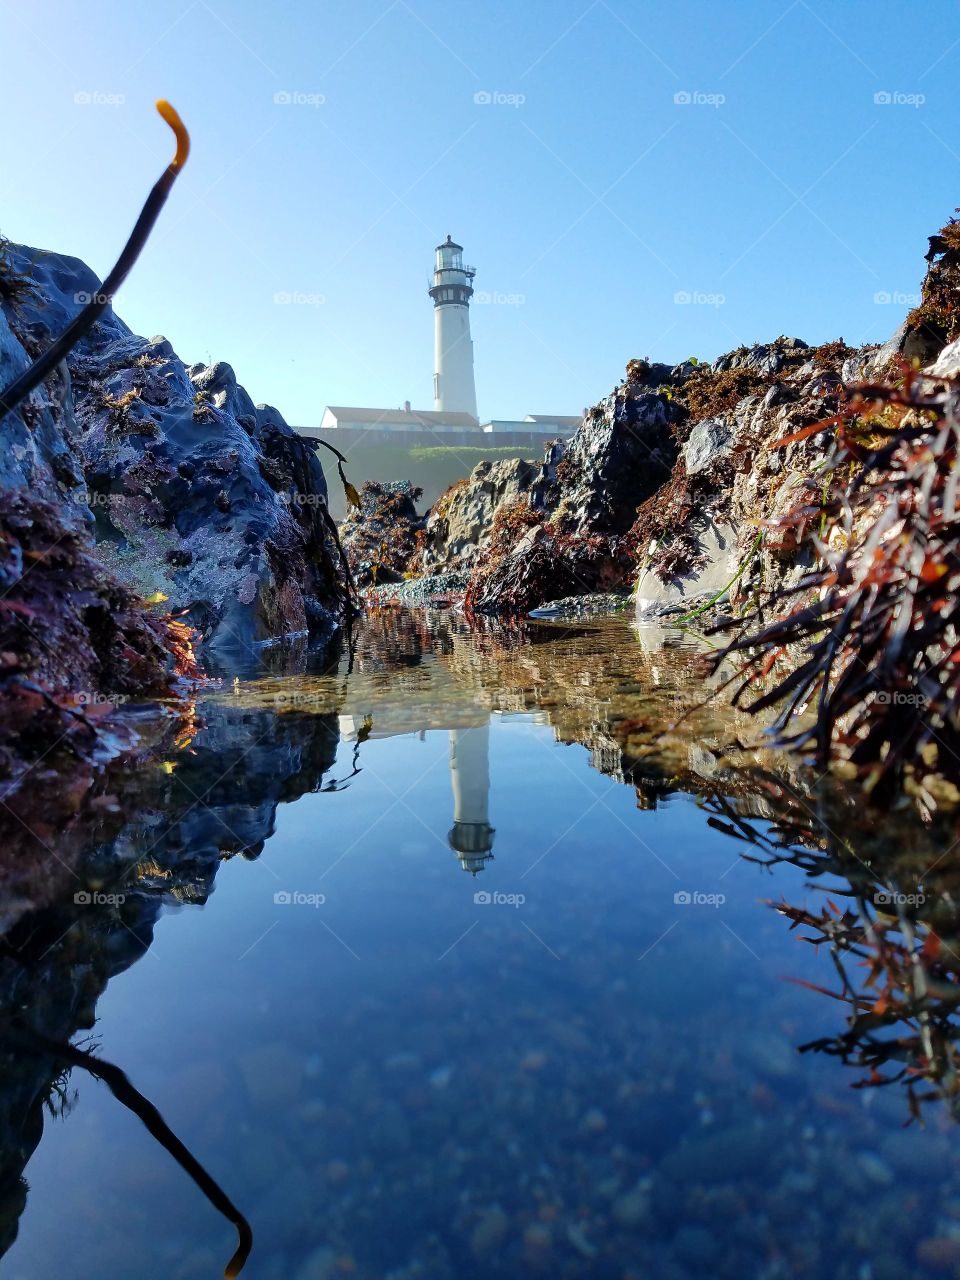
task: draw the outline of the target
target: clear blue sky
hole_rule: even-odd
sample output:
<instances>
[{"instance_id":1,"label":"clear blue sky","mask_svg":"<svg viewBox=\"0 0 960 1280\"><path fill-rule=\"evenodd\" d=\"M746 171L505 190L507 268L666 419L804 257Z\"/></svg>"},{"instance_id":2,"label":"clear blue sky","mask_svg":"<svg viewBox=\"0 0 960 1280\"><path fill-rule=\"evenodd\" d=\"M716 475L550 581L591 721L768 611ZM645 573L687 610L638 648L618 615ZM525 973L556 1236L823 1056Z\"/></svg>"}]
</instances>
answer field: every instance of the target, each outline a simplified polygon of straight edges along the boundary
<instances>
[{"instance_id":1,"label":"clear blue sky","mask_svg":"<svg viewBox=\"0 0 960 1280\"><path fill-rule=\"evenodd\" d=\"M287 0L275 6L249 0L39 0L5 6L1 230L10 238L80 256L103 275L125 239L143 198L170 154L170 135L152 108L155 97L169 97L190 127L194 152L151 242L118 300L117 311L137 332L166 334L186 361L227 359L256 400L273 402L294 423L315 424L325 403L432 406L432 314L426 288L434 245L450 231L478 270L476 288L498 299L472 307L480 412L483 417L578 411L611 389L631 356L710 358L739 344L791 333L808 340L882 341L897 326L922 278L926 239L960 203L960 7L952 0L832 0L640 3L635 0L349 0Z\"/></svg>"}]
</instances>

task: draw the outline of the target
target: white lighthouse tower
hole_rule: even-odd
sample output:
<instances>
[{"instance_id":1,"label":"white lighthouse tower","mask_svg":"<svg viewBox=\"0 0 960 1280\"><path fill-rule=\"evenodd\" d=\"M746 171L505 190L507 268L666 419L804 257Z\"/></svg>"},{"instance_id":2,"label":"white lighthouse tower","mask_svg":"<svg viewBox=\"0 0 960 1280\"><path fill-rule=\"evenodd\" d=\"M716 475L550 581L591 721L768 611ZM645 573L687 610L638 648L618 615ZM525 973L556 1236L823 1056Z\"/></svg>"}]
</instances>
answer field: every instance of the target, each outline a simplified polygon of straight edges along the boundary
<instances>
[{"instance_id":1,"label":"white lighthouse tower","mask_svg":"<svg viewBox=\"0 0 960 1280\"><path fill-rule=\"evenodd\" d=\"M469 301L473 293L474 268L463 265L463 248L448 235L446 241L437 247L433 283L429 291L435 306L435 350L434 407L437 412L463 412L477 420L477 404L474 375L473 346L470 332Z\"/></svg>"},{"instance_id":2,"label":"white lighthouse tower","mask_svg":"<svg viewBox=\"0 0 960 1280\"><path fill-rule=\"evenodd\" d=\"M482 725L460 729L451 729L449 733L449 762L454 800L454 824L448 836L450 847L456 851L464 870L477 874L492 857L494 831L489 822L490 773L489 766L489 743L490 731L489 720Z\"/></svg>"}]
</instances>

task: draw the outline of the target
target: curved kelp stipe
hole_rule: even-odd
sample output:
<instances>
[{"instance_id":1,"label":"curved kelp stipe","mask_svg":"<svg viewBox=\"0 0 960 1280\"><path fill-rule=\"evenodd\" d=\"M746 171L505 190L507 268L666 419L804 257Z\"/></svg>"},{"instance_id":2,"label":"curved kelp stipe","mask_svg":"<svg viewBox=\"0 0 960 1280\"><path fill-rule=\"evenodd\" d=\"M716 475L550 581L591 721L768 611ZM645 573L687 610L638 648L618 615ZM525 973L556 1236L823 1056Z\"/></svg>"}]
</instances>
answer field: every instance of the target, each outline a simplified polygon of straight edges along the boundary
<instances>
[{"instance_id":1,"label":"curved kelp stipe","mask_svg":"<svg viewBox=\"0 0 960 1280\"><path fill-rule=\"evenodd\" d=\"M48 1055L58 1061L81 1068L107 1085L115 1098L139 1118L152 1136L173 1158L195 1183L210 1202L237 1229L239 1244L224 1270L225 1280L232 1280L240 1274L252 1249L253 1237L250 1225L219 1185L167 1125L157 1108L134 1087L124 1072L117 1066L91 1055L67 1043L50 1038L21 1023L5 1022L0 1025L0 1039L5 1039L24 1051L36 1055Z\"/></svg>"},{"instance_id":2,"label":"curved kelp stipe","mask_svg":"<svg viewBox=\"0 0 960 1280\"><path fill-rule=\"evenodd\" d=\"M91 300L64 331L41 356L0 394L0 419L16 407L51 373L95 322L126 278L147 241L159 214L189 154L189 135L178 114L169 102L161 100L156 103L158 112L174 132L176 140L175 156L152 188L133 229L115 265Z\"/></svg>"}]
</instances>

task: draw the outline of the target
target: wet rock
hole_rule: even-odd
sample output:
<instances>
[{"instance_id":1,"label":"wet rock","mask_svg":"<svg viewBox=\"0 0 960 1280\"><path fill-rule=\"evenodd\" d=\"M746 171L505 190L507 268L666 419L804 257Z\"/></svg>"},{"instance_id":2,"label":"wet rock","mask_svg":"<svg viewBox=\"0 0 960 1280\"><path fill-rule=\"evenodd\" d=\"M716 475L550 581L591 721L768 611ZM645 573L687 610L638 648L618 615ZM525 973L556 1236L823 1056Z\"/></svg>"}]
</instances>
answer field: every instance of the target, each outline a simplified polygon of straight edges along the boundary
<instances>
[{"instance_id":1,"label":"wet rock","mask_svg":"<svg viewBox=\"0 0 960 1280\"><path fill-rule=\"evenodd\" d=\"M946 1236L930 1236L919 1241L916 1251L916 1258L919 1265L939 1274L955 1276L960 1268L960 1239Z\"/></svg>"},{"instance_id":2,"label":"wet rock","mask_svg":"<svg viewBox=\"0 0 960 1280\"><path fill-rule=\"evenodd\" d=\"M644 567L639 574L635 592L637 618L655 616L673 606L679 606L682 613L693 607L698 599L708 599L724 591L738 571L738 530L729 523L716 523L708 511L691 521L685 535L689 548L673 571L664 578L655 566Z\"/></svg>"},{"instance_id":3,"label":"wet rock","mask_svg":"<svg viewBox=\"0 0 960 1280\"><path fill-rule=\"evenodd\" d=\"M859 1155L857 1164L869 1181L879 1186L887 1186L894 1182L895 1175L889 1164L874 1152L863 1152Z\"/></svg>"},{"instance_id":4,"label":"wet rock","mask_svg":"<svg viewBox=\"0 0 960 1280\"><path fill-rule=\"evenodd\" d=\"M580 1127L583 1132L589 1134L595 1134L603 1132L607 1129L608 1122L606 1116L599 1108L593 1107L586 1112L581 1119L580 1123Z\"/></svg>"},{"instance_id":5,"label":"wet rock","mask_svg":"<svg viewBox=\"0 0 960 1280\"><path fill-rule=\"evenodd\" d=\"M499 1249L507 1238L510 1228L510 1219L499 1205L495 1205L486 1210L470 1234L470 1249L475 1258L481 1258Z\"/></svg>"},{"instance_id":6,"label":"wet rock","mask_svg":"<svg viewBox=\"0 0 960 1280\"><path fill-rule=\"evenodd\" d=\"M629 1229L634 1228L649 1219L651 1215L650 1179L642 1179L633 1189L617 1198L613 1203L611 1212L614 1219L621 1226Z\"/></svg>"},{"instance_id":7,"label":"wet rock","mask_svg":"<svg viewBox=\"0 0 960 1280\"><path fill-rule=\"evenodd\" d=\"M719 1244L712 1232L702 1226L692 1225L684 1225L675 1235L672 1242L673 1253L684 1263L697 1269L709 1267L714 1261L719 1249Z\"/></svg>"},{"instance_id":8,"label":"wet rock","mask_svg":"<svg viewBox=\"0 0 960 1280\"><path fill-rule=\"evenodd\" d=\"M643 386L628 384L603 401L584 421L556 465L555 482L542 490L542 504L523 501L500 505L487 547L475 565L466 599L467 609L478 612L523 614L563 596L615 590L627 586L633 576L636 550L630 532L639 505L665 483L679 452L672 428L682 412L672 400Z\"/></svg>"},{"instance_id":9,"label":"wet rock","mask_svg":"<svg viewBox=\"0 0 960 1280\"><path fill-rule=\"evenodd\" d=\"M254 1104L284 1106L295 1102L300 1096L303 1078L303 1059L281 1042L254 1047L245 1051L238 1060L238 1066L249 1096Z\"/></svg>"}]
</instances>

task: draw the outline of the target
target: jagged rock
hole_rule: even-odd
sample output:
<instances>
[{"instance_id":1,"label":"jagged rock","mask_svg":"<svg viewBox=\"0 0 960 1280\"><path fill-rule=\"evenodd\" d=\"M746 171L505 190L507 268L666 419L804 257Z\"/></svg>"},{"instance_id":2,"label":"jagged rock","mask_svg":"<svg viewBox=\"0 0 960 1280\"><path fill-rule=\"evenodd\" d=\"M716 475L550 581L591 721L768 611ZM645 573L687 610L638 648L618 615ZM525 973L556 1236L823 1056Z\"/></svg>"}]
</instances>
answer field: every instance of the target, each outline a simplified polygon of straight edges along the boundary
<instances>
[{"instance_id":1,"label":"jagged rock","mask_svg":"<svg viewBox=\"0 0 960 1280\"><path fill-rule=\"evenodd\" d=\"M501 502L495 512L485 549L476 561L466 600L467 608L481 612L522 613L567 595L612 591L625 586L633 576L636 548L630 532L639 505L666 482L679 452L672 428L682 411L665 396L634 382L618 389L589 414L554 465L557 450L547 457L544 474L515 503Z\"/></svg>"},{"instance_id":2,"label":"jagged rock","mask_svg":"<svg viewBox=\"0 0 960 1280\"><path fill-rule=\"evenodd\" d=\"M406 481L388 482L366 481L360 490L360 508L351 508L341 527L341 541L348 558L354 579L358 585L398 581L402 579L414 554L419 548L425 519L416 512L416 503L422 495L422 489Z\"/></svg>"},{"instance_id":3,"label":"jagged rock","mask_svg":"<svg viewBox=\"0 0 960 1280\"><path fill-rule=\"evenodd\" d=\"M692 476L708 470L721 458L729 454L733 446L733 433L729 424L723 417L704 419L695 425L684 448L684 458L687 474Z\"/></svg>"},{"instance_id":4,"label":"jagged rock","mask_svg":"<svg viewBox=\"0 0 960 1280\"><path fill-rule=\"evenodd\" d=\"M495 462L485 461L477 465L467 479L457 482L444 493L430 511L426 525L426 536L418 567L425 573L469 569L488 545L494 518L503 505L515 503L523 498L535 504L534 486L545 481L544 467L522 459L506 459Z\"/></svg>"},{"instance_id":5,"label":"jagged rock","mask_svg":"<svg viewBox=\"0 0 960 1280\"><path fill-rule=\"evenodd\" d=\"M95 728L120 699L171 696L181 675L196 675L186 628L151 612L139 597L102 566L96 554L90 496L77 459L77 429L70 376L64 365L0 424L0 588L4 601L0 614L0 771L7 801L32 763L56 749L92 764L130 743L129 735ZM13 264L8 247L4 247L0 269L0 387L7 387L46 343L28 330L24 317L34 310L59 332L56 298L44 312L42 288ZM79 701L89 709L81 719L68 703Z\"/></svg>"},{"instance_id":6,"label":"jagged rock","mask_svg":"<svg viewBox=\"0 0 960 1280\"><path fill-rule=\"evenodd\" d=\"M64 414L63 475L56 496L61 505L77 497L77 472L82 470L85 501L78 503L78 517L94 524L99 557L120 583L145 596L162 595L202 634L208 654L243 654L259 642L300 632L328 639L337 626L344 600L324 519L326 486L314 445L301 439L270 406L255 406L227 363L186 368L165 338L138 338L107 306L94 327L67 359L69 385L50 379L47 386L60 385L71 406ZM78 258L7 245L7 261L30 278L34 289L19 301L13 320L23 340L42 348L69 323L101 282Z\"/></svg>"},{"instance_id":7,"label":"jagged rock","mask_svg":"<svg viewBox=\"0 0 960 1280\"><path fill-rule=\"evenodd\" d=\"M960 375L960 337L947 344L941 352L936 360L926 368L925 372L936 378L950 378Z\"/></svg>"},{"instance_id":8,"label":"jagged rock","mask_svg":"<svg viewBox=\"0 0 960 1280\"><path fill-rule=\"evenodd\" d=\"M668 479L679 451L671 428L681 415L676 403L662 395L642 389L625 388L601 402L572 438L556 471L560 487L553 513L554 524L564 533L622 534L629 530L639 505Z\"/></svg>"},{"instance_id":9,"label":"jagged rock","mask_svg":"<svg viewBox=\"0 0 960 1280\"><path fill-rule=\"evenodd\" d=\"M786 355L808 350L808 344L797 338L780 336L771 344L757 344L749 348L742 348L722 356L713 362L712 369L717 372L735 369L749 369L761 375L773 375L779 373L787 362Z\"/></svg>"}]
</instances>

